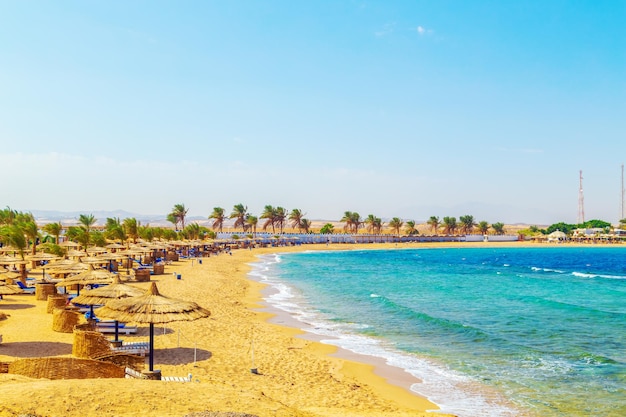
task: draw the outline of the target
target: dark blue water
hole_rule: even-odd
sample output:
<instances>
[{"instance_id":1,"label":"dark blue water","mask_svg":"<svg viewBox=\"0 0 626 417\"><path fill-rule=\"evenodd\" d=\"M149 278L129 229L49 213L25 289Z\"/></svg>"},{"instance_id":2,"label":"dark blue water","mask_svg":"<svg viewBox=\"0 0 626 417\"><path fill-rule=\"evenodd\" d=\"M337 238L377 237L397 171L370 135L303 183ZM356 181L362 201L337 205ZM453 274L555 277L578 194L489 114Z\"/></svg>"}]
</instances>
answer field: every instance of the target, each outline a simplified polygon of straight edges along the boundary
<instances>
[{"instance_id":1,"label":"dark blue water","mask_svg":"<svg viewBox=\"0 0 626 417\"><path fill-rule=\"evenodd\" d=\"M308 330L334 339L330 342L358 352L384 357L392 364L407 370L425 382L412 388L438 404L446 411L462 416L626 416L626 247L493 248L381 250L303 253L265 257L255 274L278 289L269 301L300 319Z\"/></svg>"}]
</instances>

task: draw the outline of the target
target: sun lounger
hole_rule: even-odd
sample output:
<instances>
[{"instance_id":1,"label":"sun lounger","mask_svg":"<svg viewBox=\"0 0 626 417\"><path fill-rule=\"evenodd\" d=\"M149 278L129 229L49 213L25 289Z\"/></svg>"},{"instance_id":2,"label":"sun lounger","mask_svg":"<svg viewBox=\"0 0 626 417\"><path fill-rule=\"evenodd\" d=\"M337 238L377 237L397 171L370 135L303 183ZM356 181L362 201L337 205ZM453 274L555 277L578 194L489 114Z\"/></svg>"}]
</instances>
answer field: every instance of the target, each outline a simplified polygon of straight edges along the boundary
<instances>
[{"instance_id":1,"label":"sun lounger","mask_svg":"<svg viewBox=\"0 0 626 417\"><path fill-rule=\"evenodd\" d=\"M188 374L188 376L186 377L181 377L163 376L162 375L161 380L167 382L181 382L185 383L186 382L191 382L192 378L192 374Z\"/></svg>"},{"instance_id":2,"label":"sun lounger","mask_svg":"<svg viewBox=\"0 0 626 417\"><path fill-rule=\"evenodd\" d=\"M131 368L126 367L125 370L125 378L132 379L147 379L142 373Z\"/></svg>"},{"instance_id":3,"label":"sun lounger","mask_svg":"<svg viewBox=\"0 0 626 417\"><path fill-rule=\"evenodd\" d=\"M149 351L149 346L147 342L131 342L133 343L124 344L119 347L112 347L111 350L117 353L122 353L134 355L145 356Z\"/></svg>"},{"instance_id":4,"label":"sun lounger","mask_svg":"<svg viewBox=\"0 0 626 417\"><path fill-rule=\"evenodd\" d=\"M131 368L125 367L125 378L132 379L148 379L142 373ZM183 383L192 381L192 374L188 374L188 377L170 377L172 376L165 377L161 376L161 381L168 382L181 382Z\"/></svg>"},{"instance_id":5,"label":"sun lounger","mask_svg":"<svg viewBox=\"0 0 626 417\"><path fill-rule=\"evenodd\" d=\"M36 287L31 287L27 286L20 281L16 281L16 283L20 289L22 289L23 292L29 294L35 294L36 289L34 288Z\"/></svg>"},{"instance_id":6,"label":"sun lounger","mask_svg":"<svg viewBox=\"0 0 626 417\"><path fill-rule=\"evenodd\" d=\"M96 329L98 332L110 334L115 333L115 326L106 324L96 323ZM118 326L118 334L135 334L137 331L137 326L129 326L126 325L122 326Z\"/></svg>"}]
</instances>

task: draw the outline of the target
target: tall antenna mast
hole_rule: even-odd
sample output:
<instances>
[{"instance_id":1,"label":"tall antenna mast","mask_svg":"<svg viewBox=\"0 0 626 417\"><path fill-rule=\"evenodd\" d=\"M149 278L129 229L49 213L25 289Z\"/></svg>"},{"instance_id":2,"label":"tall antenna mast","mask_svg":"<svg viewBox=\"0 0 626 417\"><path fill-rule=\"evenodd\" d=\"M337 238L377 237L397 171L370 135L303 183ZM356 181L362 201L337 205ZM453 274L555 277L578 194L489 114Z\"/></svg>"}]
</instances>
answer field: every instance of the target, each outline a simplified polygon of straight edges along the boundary
<instances>
[{"instance_id":1,"label":"tall antenna mast","mask_svg":"<svg viewBox=\"0 0 626 417\"><path fill-rule=\"evenodd\" d=\"M620 201L620 209L621 207L620 214L619 220L621 220L625 218L624 215L624 164L622 164L622 198Z\"/></svg>"},{"instance_id":2,"label":"tall antenna mast","mask_svg":"<svg viewBox=\"0 0 626 417\"><path fill-rule=\"evenodd\" d=\"M581 171L580 169L579 180L579 194L578 215L578 223L581 224L585 222L584 207L583 181L582 169Z\"/></svg>"}]
</instances>

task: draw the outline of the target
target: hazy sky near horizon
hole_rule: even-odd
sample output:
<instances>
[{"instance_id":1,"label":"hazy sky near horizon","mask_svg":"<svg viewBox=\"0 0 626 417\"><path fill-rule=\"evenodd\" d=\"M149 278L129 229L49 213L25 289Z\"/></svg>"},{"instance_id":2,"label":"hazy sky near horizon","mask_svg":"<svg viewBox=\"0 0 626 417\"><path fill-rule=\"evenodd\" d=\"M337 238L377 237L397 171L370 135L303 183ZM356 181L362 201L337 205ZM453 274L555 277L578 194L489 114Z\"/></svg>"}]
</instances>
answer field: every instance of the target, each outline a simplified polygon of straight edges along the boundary
<instances>
[{"instance_id":1,"label":"hazy sky near horizon","mask_svg":"<svg viewBox=\"0 0 626 417\"><path fill-rule=\"evenodd\" d=\"M578 221L579 171L583 170L585 218L617 222L621 213L621 166L626 159L626 1L342 1L0 1L0 163L3 173L1 205L20 210L92 211L121 209L140 214L166 214L176 202L186 204L190 215L208 216L216 205L228 211L239 202L257 216L266 204L304 211L310 219L340 219L345 211L422 221L431 217L473 215L477 221L541 224Z\"/></svg>"}]
</instances>

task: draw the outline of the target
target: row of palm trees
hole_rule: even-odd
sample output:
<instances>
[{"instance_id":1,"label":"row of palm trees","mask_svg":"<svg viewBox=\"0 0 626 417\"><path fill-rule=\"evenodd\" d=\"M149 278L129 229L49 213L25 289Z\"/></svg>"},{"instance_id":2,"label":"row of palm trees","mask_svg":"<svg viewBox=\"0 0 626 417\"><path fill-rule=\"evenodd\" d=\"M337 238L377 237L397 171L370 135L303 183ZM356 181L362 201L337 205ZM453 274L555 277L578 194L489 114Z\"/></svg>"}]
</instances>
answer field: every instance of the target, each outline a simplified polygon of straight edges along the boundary
<instances>
[{"instance_id":1,"label":"row of palm trees","mask_svg":"<svg viewBox=\"0 0 626 417\"><path fill-rule=\"evenodd\" d=\"M235 230L241 228L243 232L256 232L259 219L266 219L261 228L266 232L270 227L273 233L283 233L285 225L289 222L292 228L297 230L301 233L310 233L312 222L305 218L305 213L299 209L294 209L290 212L284 208L279 206L266 205L259 218L250 214L247 207L242 204L235 204L229 216L223 207L214 207L208 218L213 220L212 225L213 230L221 232L227 219L235 219L233 226ZM362 219L358 212L346 211L340 221L345 224L343 230L348 233L358 233L361 228L365 227L368 233L381 234L386 226L399 236L404 225L404 233L408 235L418 234L417 223L413 220L405 221L398 217L394 217L385 225L381 218L371 214ZM446 216L441 219L432 215L426 223L430 227L433 234L443 233L448 235L461 234L471 234L475 232L487 235L491 229L496 234L505 234L504 226L501 222L490 224L486 221L476 222L472 215L459 216L458 222L456 217ZM188 211L184 204L176 204L167 218L178 228L179 224L184 229L186 215ZM321 233L334 233L334 226L329 223L322 227Z\"/></svg>"},{"instance_id":2,"label":"row of palm trees","mask_svg":"<svg viewBox=\"0 0 626 417\"><path fill-rule=\"evenodd\" d=\"M194 222L186 225L187 209L184 204L176 204L166 218L178 229L142 225L136 218L107 218L103 230L95 230L94 226L97 220L92 214L80 214L77 226L70 226L65 233L68 239L78 242L84 247L91 245L105 246L108 240L124 242L130 241L135 242L140 238L149 241L156 239L174 240L179 238L200 239L207 237L215 237L215 232L222 232L227 219L234 219L233 229L240 229L245 233L256 233L259 219L265 219L261 226L264 231L271 229L272 233L283 233L287 225L301 233L311 233L311 222L300 209L287 210L279 206L266 205L260 216L255 216L249 213L246 205L235 204L229 216L223 207L214 207L208 218L212 220L212 231ZM0 241L18 249L24 256L24 252L32 241L31 251L34 255L38 242L48 239L41 237L33 215L8 208L0 210ZM405 221L397 217L392 218L385 224L380 217L371 214L363 218L356 212L346 211L340 221L344 224L343 231L349 233L357 233L364 227L368 233L381 234L386 227L399 236L402 230L406 235L418 234L416 221L411 220ZM487 234L491 229L496 234L504 234L504 223L489 224L485 221L476 222L470 214L458 218L431 216L426 223L434 234L441 232L447 235L480 233ZM49 236L54 237L54 242L46 242L57 247L59 238L65 228L60 222L46 224L42 229ZM334 233L334 227L330 222L321 227L320 233ZM53 248L53 252L61 252L60 247Z\"/></svg>"},{"instance_id":3,"label":"row of palm trees","mask_svg":"<svg viewBox=\"0 0 626 417\"><path fill-rule=\"evenodd\" d=\"M80 243L83 247L96 246L105 246L111 240L121 242L136 242L139 237L150 242L156 239L175 240L180 238L191 239L200 239L216 235L206 228L196 223L188 224L180 232L168 228L143 225L136 218L126 218L122 221L118 218L107 218L103 230L95 230L94 226L98 220L91 214L80 214L77 226L64 227L60 222L48 223L41 228L48 236L42 236L32 214L21 212L7 208L0 210L0 242L16 249L24 259L25 250L30 246L34 255L39 243L44 242L49 252L59 255L63 255L63 249L58 245L60 237L66 228L65 236L70 240Z\"/></svg>"},{"instance_id":4,"label":"row of palm trees","mask_svg":"<svg viewBox=\"0 0 626 417\"><path fill-rule=\"evenodd\" d=\"M301 233L309 233L310 231L312 222L304 217L306 214L299 209L294 209L289 212L285 207L266 205L261 215L257 217L248 212L248 207L240 203L233 206L231 213L227 216L226 211L223 207L214 207L208 219L212 220L212 228L214 231L223 232L223 228L227 219L234 219L233 227L235 230L240 228L245 233L247 232L256 233L259 219L265 219L261 227L265 232L270 227L273 233L283 233L285 227L288 221L293 229L297 229ZM173 224L177 230L179 226L184 230L185 228L185 220L188 210L184 204L175 204L172 210L167 216L167 220Z\"/></svg>"},{"instance_id":5,"label":"row of palm trees","mask_svg":"<svg viewBox=\"0 0 626 417\"><path fill-rule=\"evenodd\" d=\"M461 234L471 234L476 231L482 234L487 234L491 228L495 234L505 234L504 223L498 223L490 224L485 221L476 222L473 216L469 215L460 216L458 222L456 217L447 216L442 219L436 216L431 216L425 224L429 225L433 234L437 234L441 232L448 235ZM382 219L372 214L363 219L357 212L346 211L340 221L345 223L344 231L351 233L358 233L360 228L365 227L368 233L381 234L385 225ZM410 220L404 221L398 217L394 217L387 223L387 227L391 229L394 233L399 235L402 228L404 225L404 233L408 235L413 235L418 234L417 225L414 220ZM327 224L325 230L333 230Z\"/></svg>"}]
</instances>

